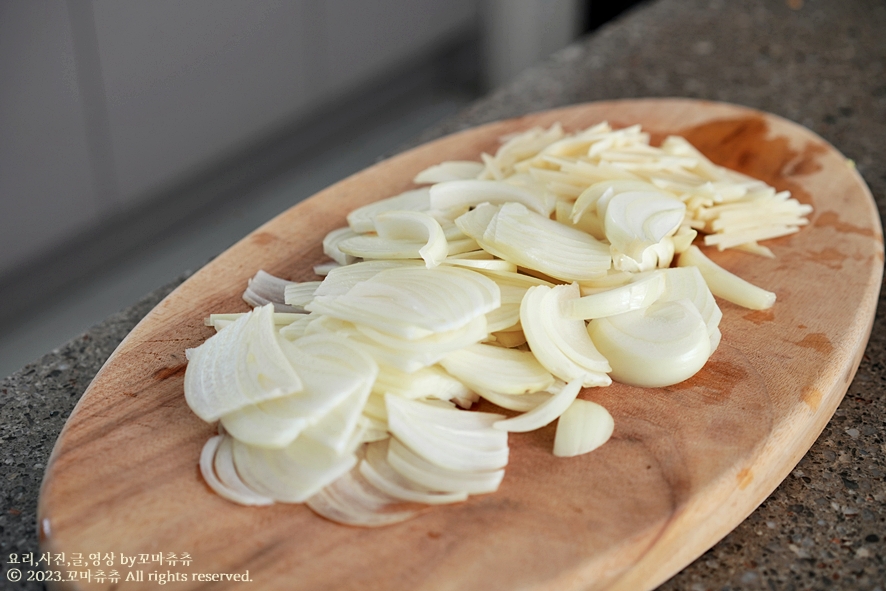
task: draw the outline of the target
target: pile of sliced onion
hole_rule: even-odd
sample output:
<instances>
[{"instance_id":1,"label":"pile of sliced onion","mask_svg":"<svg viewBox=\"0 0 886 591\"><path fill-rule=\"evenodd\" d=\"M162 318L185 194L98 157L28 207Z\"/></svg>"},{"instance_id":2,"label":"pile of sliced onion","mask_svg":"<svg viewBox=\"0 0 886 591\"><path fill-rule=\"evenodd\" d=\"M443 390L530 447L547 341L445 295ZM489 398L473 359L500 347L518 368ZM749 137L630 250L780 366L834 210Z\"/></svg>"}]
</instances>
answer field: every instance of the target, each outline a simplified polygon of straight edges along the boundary
<instances>
[{"instance_id":1,"label":"pile of sliced onion","mask_svg":"<svg viewBox=\"0 0 886 591\"><path fill-rule=\"evenodd\" d=\"M200 468L208 485L225 499L241 504L302 503L334 522L376 527L402 521L432 507L496 491L504 477L509 454L508 434L535 430L557 421L553 456L568 457L587 453L603 445L615 431L614 417L594 400L593 389L617 381L643 387L664 387L693 377L718 347L722 314L715 297L753 310L772 307L776 295L725 271L692 243L701 232L703 244L774 256L759 240L797 232L811 208L755 179L715 165L682 138L670 137L656 148L639 126L614 130L604 123L570 134L558 124L506 137L496 155L482 154L479 162L442 162L417 173L414 183L425 186L353 210L344 226L328 233L322 245L331 262L314 267L323 280L294 283L259 270L242 295L254 309L248 313L211 314L206 322L218 332L188 353L185 400L201 419L220 425L201 453ZM481 398L505 412L469 411Z\"/></svg>"}]
</instances>

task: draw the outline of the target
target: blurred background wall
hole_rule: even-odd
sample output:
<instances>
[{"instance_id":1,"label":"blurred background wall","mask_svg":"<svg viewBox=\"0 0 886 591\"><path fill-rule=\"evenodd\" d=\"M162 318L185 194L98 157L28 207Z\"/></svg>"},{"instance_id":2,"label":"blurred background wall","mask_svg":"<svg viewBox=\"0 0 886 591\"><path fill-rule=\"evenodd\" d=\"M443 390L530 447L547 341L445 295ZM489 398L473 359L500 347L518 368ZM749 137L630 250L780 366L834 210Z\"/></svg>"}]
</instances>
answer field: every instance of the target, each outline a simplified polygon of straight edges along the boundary
<instances>
[{"instance_id":1,"label":"blurred background wall","mask_svg":"<svg viewBox=\"0 0 886 591\"><path fill-rule=\"evenodd\" d=\"M348 131L412 96L456 92L464 103L501 84L638 1L577 0L0 0L0 299L0 329L46 301L64 298L64 289L156 241L163 233L188 231L184 224L202 212L248 193L249 188L292 167L326 141L348 141Z\"/></svg>"}]
</instances>

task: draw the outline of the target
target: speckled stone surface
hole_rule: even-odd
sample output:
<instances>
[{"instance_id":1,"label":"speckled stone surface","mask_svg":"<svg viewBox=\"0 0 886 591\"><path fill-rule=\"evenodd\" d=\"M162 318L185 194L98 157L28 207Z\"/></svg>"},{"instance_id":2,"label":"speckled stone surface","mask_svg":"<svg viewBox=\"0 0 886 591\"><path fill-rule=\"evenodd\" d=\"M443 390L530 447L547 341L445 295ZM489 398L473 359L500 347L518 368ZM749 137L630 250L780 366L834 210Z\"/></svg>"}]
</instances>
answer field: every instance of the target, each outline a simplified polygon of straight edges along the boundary
<instances>
[{"instance_id":1,"label":"speckled stone surface","mask_svg":"<svg viewBox=\"0 0 886 591\"><path fill-rule=\"evenodd\" d=\"M886 4L880 0L660 0L642 5L439 126L428 131L415 143L481 123L578 102L648 96L684 96L731 102L775 113L811 128L854 161L873 192L882 216L886 213ZM661 587L668 591L714 591L767 589L791 591L828 589L884 591L886 582L886 329L882 294L872 336L857 374L840 408L815 445L781 486L751 516L721 542ZM73 406L103 362L134 324L174 286L165 286L130 309L112 317L82 336L0 382L0 438L4 443L0 482L4 505L0 520L0 588L5 588L9 552L37 551L36 504L42 473L53 444ZM13 588L40 589L38 583Z\"/></svg>"}]
</instances>

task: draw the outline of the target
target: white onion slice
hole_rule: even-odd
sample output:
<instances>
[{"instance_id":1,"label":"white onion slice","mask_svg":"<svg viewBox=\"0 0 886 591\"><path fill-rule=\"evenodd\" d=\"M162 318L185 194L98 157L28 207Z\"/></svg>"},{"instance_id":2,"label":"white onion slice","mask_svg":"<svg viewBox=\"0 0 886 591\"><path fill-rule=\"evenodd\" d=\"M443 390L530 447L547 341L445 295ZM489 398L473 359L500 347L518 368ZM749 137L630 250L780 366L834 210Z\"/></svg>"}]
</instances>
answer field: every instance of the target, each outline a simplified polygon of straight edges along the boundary
<instances>
[{"instance_id":1,"label":"white onion slice","mask_svg":"<svg viewBox=\"0 0 886 591\"><path fill-rule=\"evenodd\" d=\"M349 265L360 259L344 252L340 248L340 242L358 235L349 227L343 227L329 232L324 238L322 242L323 252L337 263L344 266Z\"/></svg>"},{"instance_id":2,"label":"white onion slice","mask_svg":"<svg viewBox=\"0 0 886 591\"><path fill-rule=\"evenodd\" d=\"M473 269L488 269L502 271L517 272L517 266L512 263L498 259L490 260L483 260L463 259L455 258L450 256L441 263L457 266L461 266Z\"/></svg>"},{"instance_id":3,"label":"white onion slice","mask_svg":"<svg viewBox=\"0 0 886 591\"><path fill-rule=\"evenodd\" d=\"M657 187L645 181L629 180L619 180L613 179L592 184L579 195L572 207L570 215L573 223L577 223L586 215L597 215L601 222L605 212L605 205L598 210L598 201L607 194L606 202L617 193L632 191L658 191Z\"/></svg>"},{"instance_id":4,"label":"white onion slice","mask_svg":"<svg viewBox=\"0 0 886 591\"><path fill-rule=\"evenodd\" d=\"M422 259L420 252L428 243L422 241L396 240L381 237L375 234L359 234L344 240L340 244L341 250L355 257L368 260L397 260Z\"/></svg>"},{"instance_id":5,"label":"white onion slice","mask_svg":"<svg viewBox=\"0 0 886 591\"><path fill-rule=\"evenodd\" d=\"M219 434L224 436L218 447L213 464L217 475L222 484L232 490L237 491L242 494L251 496L253 503L259 505L273 504L273 499L259 495L250 489L242 480L236 470L233 460L233 438L226 434L220 425Z\"/></svg>"},{"instance_id":6,"label":"white onion slice","mask_svg":"<svg viewBox=\"0 0 886 591\"><path fill-rule=\"evenodd\" d=\"M559 457L572 457L590 452L604 444L612 435L614 428L614 421L609 412L602 406L592 401L576 399L559 418L555 436L553 454Z\"/></svg>"},{"instance_id":7,"label":"white onion slice","mask_svg":"<svg viewBox=\"0 0 886 591\"><path fill-rule=\"evenodd\" d=\"M304 306L312 300L321 283L320 281L307 281L305 282L294 282L286 286L284 290L284 300L286 304L291 306L299 312L304 312Z\"/></svg>"},{"instance_id":8,"label":"white onion slice","mask_svg":"<svg viewBox=\"0 0 886 591\"><path fill-rule=\"evenodd\" d=\"M554 383L554 378L530 352L482 344L475 344L447 354L439 363L449 373L471 388L481 390L491 390L507 394L521 394L544 390Z\"/></svg>"},{"instance_id":9,"label":"white onion slice","mask_svg":"<svg viewBox=\"0 0 886 591\"><path fill-rule=\"evenodd\" d=\"M244 300L250 305L254 307L261 307L270 303L274 304L274 308L276 312L297 312L294 308L286 304L284 294L286 286L293 282L272 275L260 269L254 277L248 280L248 285L242 296Z\"/></svg>"},{"instance_id":10,"label":"white onion slice","mask_svg":"<svg viewBox=\"0 0 886 591\"><path fill-rule=\"evenodd\" d=\"M388 366L380 365L378 376L373 386L373 391L382 395L389 393L406 398L418 399L423 397L436 398L444 400L450 400L454 398L464 398L470 395L470 390L460 381L456 379L436 365L429 366L410 373Z\"/></svg>"},{"instance_id":11,"label":"white onion slice","mask_svg":"<svg viewBox=\"0 0 886 591\"><path fill-rule=\"evenodd\" d=\"M500 283L499 287L501 294L501 305L496 309L486 314L487 324L487 329L490 333L504 331L515 331L519 330L519 314L520 304L527 289L525 286L521 286L505 283Z\"/></svg>"},{"instance_id":12,"label":"white onion slice","mask_svg":"<svg viewBox=\"0 0 886 591\"><path fill-rule=\"evenodd\" d=\"M386 494L402 501L421 503L434 505L443 504L449 504L466 500L469 494L465 491L453 492L445 492L430 490L407 479L391 467L387 459L388 453L389 439L368 445L366 449L366 456L358 466L359 471L368 482Z\"/></svg>"},{"instance_id":13,"label":"white onion slice","mask_svg":"<svg viewBox=\"0 0 886 591\"><path fill-rule=\"evenodd\" d=\"M474 403L478 402L480 398L479 395L473 392L469 391L468 393L462 396L454 397L450 401L461 408L466 410L471 408ZM430 399L429 402L434 402L434 399Z\"/></svg>"},{"instance_id":14,"label":"white onion slice","mask_svg":"<svg viewBox=\"0 0 886 591\"><path fill-rule=\"evenodd\" d=\"M682 202L666 193L655 191L629 191L616 194L609 201L605 209L604 224L607 239L616 250L638 261L642 260L645 249L656 244L677 230L684 218L686 207Z\"/></svg>"},{"instance_id":15,"label":"white onion slice","mask_svg":"<svg viewBox=\"0 0 886 591\"><path fill-rule=\"evenodd\" d=\"M363 325L355 325L356 330L379 345L404 356L422 359L427 366L435 363L448 353L479 342L486 338L488 332L486 318L483 314L470 320L467 324L453 330L437 332L423 338L409 340L388 334Z\"/></svg>"},{"instance_id":16,"label":"white onion slice","mask_svg":"<svg viewBox=\"0 0 886 591\"><path fill-rule=\"evenodd\" d=\"M449 250L446 236L439 222L431 216L423 212L403 211L389 211L377 215L374 219L375 228L379 238L394 241L403 241L425 243L418 249L418 254L425 262L428 268L437 266L447 257Z\"/></svg>"},{"instance_id":17,"label":"white onion slice","mask_svg":"<svg viewBox=\"0 0 886 591\"><path fill-rule=\"evenodd\" d=\"M333 270L339 268L341 265L334 261L330 261L330 262L314 265L313 269L315 274L319 276L324 277L329 274Z\"/></svg>"},{"instance_id":18,"label":"white onion slice","mask_svg":"<svg viewBox=\"0 0 886 591\"><path fill-rule=\"evenodd\" d=\"M526 412L535 408L549 399L553 395L549 392L545 391L517 395L503 394L487 390L482 390L478 392L481 397L494 404L502 408L518 412Z\"/></svg>"},{"instance_id":19,"label":"white onion slice","mask_svg":"<svg viewBox=\"0 0 886 591\"><path fill-rule=\"evenodd\" d=\"M422 262L415 260L372 260L358 262L351 265L337 267L329 272L317 288L314 296L336 296L345 294L355 285L372 277L383 270L405 266L420 266Z\"/></svg>"},{"instance_id":20,"label":"white onion slice","mask_svg":"<svg viewBox=\"0 0 886 591\"><path fill-rule=\"evenodd\" d=\"M505 182L485 180L460 180L444 182L433 185L430 189L430 202L433 209L448 209L468 206L472 207L484 203L500 204L505 203L520 203L536 213L547 216L550 212L543 200L534 192Z\"/></svg>"},{"instance_id":21,"label":"white onion slice","mask_svg":"<svg viewBox=\"0 0 886 591\"><path fill-rule=\"evenodd\" d=\"M582 382L580 378L571 381L546 401L529 411L515 417L496 422L492 427L509 432L526 432L542 428L557 419L570 405L576 398L582 388Z\"/></svg>"},{"instance_id":22,"label":"white onion slice","mask_svg":"<svg viewBox=\"0 0 886 591\"><path fill-rule=\"evenodd\" d=\"M482 163L474 161L446 161L439 164L431 166L417 174L412 181L417 184L431 184L455 180L475 179L481 174L485 167Z\"/></svg>"},{"instance_id":23,"label":"white onion slice","mask_svg":"<svg viewBox=\"0 0 886 591\"><path fill-rule=\"evenodd\" d=\"M563 281L579 281L603 276L612 264L608 247L586 233L538 214L517 203L507 203L501 206L481 205L455 220L463 232L473 238L486 250L496 256L522 267L535 270Z\"/></svg>"},{"instance_id":24,"label":"white onion slice","mask_svg":"<svg viewBox=\"0 0 886 591\"><path fill-rule=\"evenodd\" d=\"M351 435L377 372L377 366L369 356L353 343L332 334L318 334L304 337L296 342L285 344L285 353L302 378L304 387L299 393L246 407L221 416L221 423L229 433L242 442L258 447L277 448L285 447L306 430L312 430L314 437L340 452Z\"/></svg>"},{"instance_id":25,"label":"white onion slice","mask_svg":"<svg viewBox=\"0 0 886 591\"><path fill-rule=\"evenodd\" d=\"M683 299L691 301L699 312L706 325L711 341L711 354L716 350L720 340L719 324L722 317L722 313L704 279L699 269L693 266L663 269L656 272L665 278L665 289L661 297L662 301L671 301Z\"/></svg>"},{"instance_id":26,"label":"white onion slice","mask_svg":"<svg viewBox=\"0 0 886 591\"><path fill-rule=\"evenodd\" d=\"M425 188L407 191L398 195L371 203L351 211L347 216L348 225L355 232L360 234L375 231L374 219L378 214L389 211L425 211L430 210L429 189Z\"/></svg>"},{"instance_id":27,"label":"white onion slice","mask_svg":"<svg viewBox=\"0 0 886 591\"><path fill-rule=\"evenodd\" d=\"M269 497L258 494L248 488L239 478L232 480L224 463L230 463L230 469L234 470L230 454L219 462L218 452L222 444L226 442L230 447L230 438L223 435L217 435L208 439L201 452L199 463L201 473L208 486L220 496L235 503L250 506L263 506L273 504L274 500ZM227 482L223 481L215 472L220 468L226 471Z\"/></svg>"},{"instance_id":28,"label":"white onion slice","mask_svg":"<svg viewBox=\"0 0 886 591\"><path fill-rule=\"evenodd\" d=\"M220 313L211 315L203 321L206 326L212 326L218 330L228 326L241 317L249 313ZM273 319L274 325L279 327L286 326L304 317L304 313L299 313L275 312L273 314Z\"/></svg>"},{"instance_id":29,"label":"white onion slice","mask_svg":"<svg viewBox=\"0 0 886 591\"><path fill-rule=\"evenodd\" d=\"M426 488L443 492L466 492L470 494L481 494L495 492L498 488L504 476L505 469L469 471L445 469L430 462L415 453L395 438L389 440L388 461L392 468L408 480Z\"/></svg>"},{"instance_id":30,"label":"white onion slice","mask_svg":"<svg viewBox=\"0 0 886 591\"><path fill-rule=\"evenodd\" d=\"M502 469L507 463L508 453L507 438L497 437L491 425L502 416L493 414L436 408L420 402L400 398L389 394L385 396L388 413L388 423L390 432L414 452L431 463L450 470L477 471Z\"/></svg>"},{"instance_id":31,"label":"white onion slice","mask_svg":"<svg viewBox=\"0 0 886 591\"><path fill-rule=\"evenodd\" d=\"M749 309L758 310L768 309L774 305L777 295L754 285L724 269L705 256L697 246L691 246L678 259L678 266L694 266L698 268L702 276L713 294L735 304Z\"/></svg>"},{"instance_id":32,"label":"white onion slice","mask_svg":"<svg viewBox=\"0 0 886 591\"><path fill-rule=\"evenodd\" d=\"M304 430L301 436L310 438L323 444L339 454L345 453L358 428L358 421L371 391L372 379L364 379L353 392L319 420Z\"/></svg>"},{"instance_id":33,"label":"white onion slice","mask_svg":"<svg viewBox=\"0 0 886 591\"><path fill-rule=\"evenodd\" d=\"M543 306L546 314L550 319L545 328L554 345L572 361L581 367L592 373L603 374L610 371L609 363L596 349L589 337L585 323L581 320L570 318L566 315L566 310L570 302L579 298L580 292L577 284L555 286L549 290L544 299ZM608 385L612 381L606 376L597 375L591 380L585 380L584 386L589 387L593 385Z\"/></svg>"},{"instance_id":34,"label":"white onion slice","mask_svg":"<svg viewBox=\"0 0 886 591\"><path fill-rule=\"evenodd\" d=\"M489 269L477 269L477 271L492 279L500 288L504 286L511 286L520 288L524 291L535 285L542 285L553 286L554 283L534 276L516 272L504 271Z\"/></svg>"},{"instance_id":35,"label":"white onion slice","mask_svg":"<svg viewBox=\"0 0 886 591\"><path fill-rule=\"evenodd\" d=\"M303 337L308 329L308 325L317 319L317 316L308 313L298 314L298 317L290 323L280 328L279 332L280 336L290 341L293 341Z\"/></svg>"},{"instance_id":36,"label":"white onion slice","mask_svg":"<svg viewBox=\"0 0 886 591\"><path fill-rule=\"evenodd\" d=\"M307 438L300 437L287 447L280 449L268 449L249 446L234 439L233 452L235 466L245 484L258 493L282 502L302 503L354 467L358 459L353 453L337 454L322 444Z\"/></svg>"},{"instance_id":37,"label":"white onion slice","mask_svg":"<svg viewBox=\"0 0 886 591\"><path fill-rule=\"evenodd\" d=\"M368 482L355 468L346 473L329 485L306 500L306 505L314 512L332 521L347 525L367 527L379 527L401 522L418 515L426 506L401 502L382 492Z\"/></svg>"},{"instance_id":38,"label":"white onion slice","mask_svg":"<svg viewBox=\"0 0 886 591\"><path fill-rule=\"evenodd\" d=\"M642 387L663 387L683 381L695 374L706 362L710 354L711 341L704 321L695 306L688 299L666 302L657 302L646 308L591 321L589 325L589 333L598 350L608 359L612 369L611 377L619 382Z\"/></svg>"},{"instance_id":39,"label":"white onion slice","mask_svg":"<svg viewBox=\"0 0 886 591\"><path fill-rule=\"evenodd\" d=\"M302 382L282 350L283 344L288 342L277 334L273 319L273 306L268 305L256 309L240 318L224 330L217 333L189 353L189 361L185 376L185 399L192 411L205 421L213 422L223 415L253 404L287 396L302 390Z\"/></svg>"},{"instance_id":40,"label":"white onion slice","mask_svg":"<svg viewBox=\"0 0 886 591\"><path fill-rule=\"evenodd\" d=\"M585 319L599 318L642 308L650 305L659 298L664 291L665 285L664 277L660 273L648 272L639 276L631 283L605 291L570 300L565 308L566 313L570 318Z\"/></svg>"},{"instance_id":41,"label":"white onion slice","mask_svg":"<svg viewBox=\"0 0 886 591\"><path fill-rule=\"evenodd\" d=\"M640 251L639 257L635 258L624 253L614 246L610 246L613 269L635 273L639 273L659 268L666 268L671 264L675 251L674 241L669 235L656 243L648 245Z\"/></svg>"},{"instance_id":42,"label":"white onion slice","mask_svg":"<svg viewBox=\"0 0 886 591\"><path fill-rule=\"evenodd\" d=\"M310 311L372 327L379 331L409 339L424 338L436 332L454 330L468 324L471 320L500 306L500 293L496 284L481 274L465 269L442 266L431 269L420 267L399 267L385 270L354 286L346 294L339 296L317 296L306 308Z\"/></svg>"},{"instance_id":43,"label":"white onion slice","mask_svg":"<svg viewBox=\"0 0 886 591\"><path fill-rule=\"evenodd\" d=\"M588 387L609 385L611 381L605 372L609 372L609 366L604 356L600 355L593 343L578 332L585 332L584 321L566 318L559 304L559 297L553 290L567 287L562 285L552 288L544 286L536 286L528 290L521 303L520 312L521 325L532 353L541 365L552 374L564 381L579 380ZM573 297L578 297L578 286L571 287ZM558 334L561 330L566 332L569 336Z\"/></svg>"}]
</instances>

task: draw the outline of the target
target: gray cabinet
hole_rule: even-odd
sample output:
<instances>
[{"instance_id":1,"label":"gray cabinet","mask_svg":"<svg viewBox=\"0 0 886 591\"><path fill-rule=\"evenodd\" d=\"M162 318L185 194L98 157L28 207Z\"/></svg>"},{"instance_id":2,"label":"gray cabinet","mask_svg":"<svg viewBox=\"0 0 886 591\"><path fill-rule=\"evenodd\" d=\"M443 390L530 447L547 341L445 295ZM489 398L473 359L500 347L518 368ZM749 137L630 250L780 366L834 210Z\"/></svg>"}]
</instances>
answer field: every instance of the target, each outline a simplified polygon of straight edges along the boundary
<instances>
[{"instance_id":1,"label":"gray cabinet","mask_svg":"<svg viewBox=\"0 0 886 591\"><path fill-rule=\"evenodd\" d=\"M87 129L81 91L77 73L72 31L65 2L0 2L0 274L89 226L99 213L101 205L95 198Z\"/></svg>"},{"instance_id":2,"label":"gray cabinet","mask_svg":"<svg viewBox=\"0 0 886 591\"><path fill-rule=\"evenodd\" d=\"M88 0L54 1L10 0L0 3L0 277L79 233L95 228L110 214L149 200L161 190L238 151L280 127L310 116L320 107L447 40L475 28L478 11L475 0Z\"/></svg>"}]
</instances>

